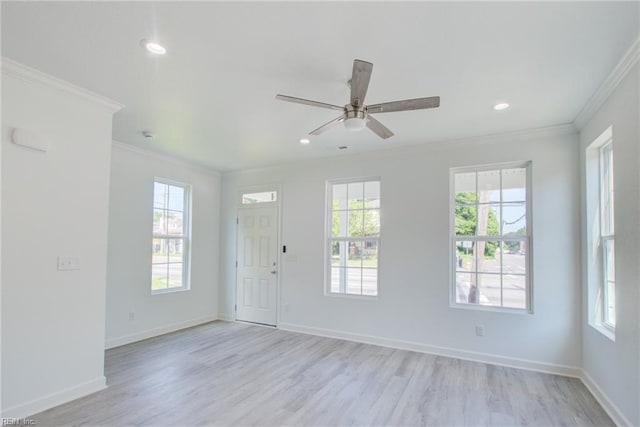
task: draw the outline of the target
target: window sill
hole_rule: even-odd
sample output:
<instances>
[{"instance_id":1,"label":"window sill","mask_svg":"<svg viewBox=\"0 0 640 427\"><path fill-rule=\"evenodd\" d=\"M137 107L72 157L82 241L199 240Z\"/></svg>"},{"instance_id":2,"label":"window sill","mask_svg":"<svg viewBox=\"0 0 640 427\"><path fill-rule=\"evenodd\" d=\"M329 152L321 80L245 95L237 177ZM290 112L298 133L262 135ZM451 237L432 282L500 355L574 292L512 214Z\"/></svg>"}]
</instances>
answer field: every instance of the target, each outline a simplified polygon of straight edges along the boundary
<instances>
[{"instance_id":1,"label":"window sill","mask_svg":"<svg viewBox=\"0 0 640 427\"><path fill-rule=\"evenodd\" d=\"M157 295L168 294L172 293L189 291L191 289L186 287L182 287L180 288L173 288L169 289L153 290L151 291L151 295Z\"/></svg>"},{"instance_id":2,"label":"window sill","mask_svg":"<svg viewBox=\"0 0 640 427\"><path fill-rule=\"evenodd\" d=\"M491 312L498 313L507 314L526 315L530 315L534 313L529 310L525 309L521 309L501 307L480 305L472 304L461 304L453 302L454 303L450 303L450 308L466 310L481 311Z\"/></svg>"},{"instance_id":3,"label":"window sill","mask_svg":"<svg viewBox=\"0 0 640 427\"><path fill-rule=\"evenodd\" d=\"M368 300L372 301L378 299L378 295L372 296L374 295L365 295L345 294L341 293L325 292L325 296L330 297L361 300Z\"/></svg>"},{"instance_id":4,"label":"window sill","mask_svg":"<svg viewBox=\"0 0 640 427\"><path fill-rule=\"evenodd\" d=\"M615 329L608 327L603 324L598 323L594 324L593 323L589 323L590 326L597 331L613 342L615 342Z\"/></svg>"}]
</instances>

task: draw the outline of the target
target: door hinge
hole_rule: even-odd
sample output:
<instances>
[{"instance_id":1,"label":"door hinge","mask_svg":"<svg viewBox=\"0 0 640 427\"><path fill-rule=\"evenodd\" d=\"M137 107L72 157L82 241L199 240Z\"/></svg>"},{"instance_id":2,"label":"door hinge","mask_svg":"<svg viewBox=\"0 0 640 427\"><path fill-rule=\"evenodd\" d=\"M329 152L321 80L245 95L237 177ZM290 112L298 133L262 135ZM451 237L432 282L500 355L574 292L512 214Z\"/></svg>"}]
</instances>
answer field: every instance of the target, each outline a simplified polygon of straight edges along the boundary
<instances>
[{"instance_id":1,"label":"door hinge","mask_svg":"<svg viewBox=\"0 0 640 427\"><path fill-rule=\"evenodd\" d=\"M239 224L239 219L237 216L236 220L236 224Z\"/></svg>"},{"instance_id":2,"label":"door hinge","mask_svg":"<svg viewBox=\"0 0 640 427\"><path fill-rule=\"evenodd\" d=\"M234 311L238 312L237 311L237 303L234 308Z\"/></svg>"},{"instance_id":3,"label":"door hinge","mask_svg":"<svg viewBox=\"0 0 640 427\"><path fill-rule=\"evenodd\" d=\"M238 266L238 261L236 261L235 263L236 269Z\"/></svg>"}]
</instances>

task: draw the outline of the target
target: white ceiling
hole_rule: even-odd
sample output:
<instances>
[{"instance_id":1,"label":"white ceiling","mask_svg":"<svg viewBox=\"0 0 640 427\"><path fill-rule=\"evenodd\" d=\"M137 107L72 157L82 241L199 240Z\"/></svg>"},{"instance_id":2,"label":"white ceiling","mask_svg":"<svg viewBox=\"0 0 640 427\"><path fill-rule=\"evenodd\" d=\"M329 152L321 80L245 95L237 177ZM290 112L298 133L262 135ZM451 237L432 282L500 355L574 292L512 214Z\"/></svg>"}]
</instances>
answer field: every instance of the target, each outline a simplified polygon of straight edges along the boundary
<instances>
[{"instance_id":1,"label":"white ceiling","mask_svg":"<svg viewBox=\"0 0 640 427\"><path fill-rule=\"evenodd\" d=\"M114 139L166 153L225 171L297 160L548 126L571 122L639 34L639 2L439 3L405 2L235 3L193 2L2 2L2 55L111 98L127 106L114 117ZM339 126L301 146L297 141L313 129L337 116L339 112L276 101L275 94L280 93L342 105L348 103L348 80L355 57L374 63L366 104L436 95L442 97L440 109L380 114L375 116L396 134L385 142L367 129L355 134ZM137 44L144 38L157 38L169 51L164 57L152 57ZM492 110L493 103L507 99L513 107L500 113ZM145 140L140 131L151 130L158 136L152 141ZM348 145L348 150L338 151L339 145Z\"/></svg>"}]
</instances>

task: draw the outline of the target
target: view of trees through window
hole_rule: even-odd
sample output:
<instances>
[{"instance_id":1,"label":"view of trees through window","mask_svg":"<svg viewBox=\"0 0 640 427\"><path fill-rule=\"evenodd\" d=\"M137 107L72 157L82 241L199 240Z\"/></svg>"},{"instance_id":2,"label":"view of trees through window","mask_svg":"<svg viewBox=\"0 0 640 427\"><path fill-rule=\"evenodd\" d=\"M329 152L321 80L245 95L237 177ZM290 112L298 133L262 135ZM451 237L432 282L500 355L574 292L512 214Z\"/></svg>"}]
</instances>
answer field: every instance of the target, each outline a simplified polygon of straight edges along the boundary
<instances>
[{"instance_id":1,"label":"view of trees through window","mask_svg":"<svg viewBox=\"0 0 640 427\"><path fill-rule=\"evenodd\" d=\"M185 275L185 255L188 243L187 214L188 188L156 181L154 187L153 231L152 248L152 277L151 290L156 291L183 288L187 286Z\"/></svg>"},{"instance_id":2,"label":"view of trees through window","mask_svg":"<svg viewBox=\"0 0 640 427\"><path fill-rule=\"evenodd\" d=\"M527 308L528 282L527 263L528 239L529 231L527 227L527 166L460 172L454 174L454 207L453 212L455 264L455 299L456 303L523 309Z\"/></svg>"},{"instance_id":3,"label":"view of trees through window","mask_svg":"<svg viewBox=\"0 0 640 427\"><path fill-rule=\"evenodd\" d=\"M378 273L378 255L380 228L380 183L377 179L369 181L333 184L329 187L331 192L330 219L331 235L329 239L330 263L330 278L329 291L333 293L340 293L373 296L377 295Z\"/></svg>"}]
</instances>

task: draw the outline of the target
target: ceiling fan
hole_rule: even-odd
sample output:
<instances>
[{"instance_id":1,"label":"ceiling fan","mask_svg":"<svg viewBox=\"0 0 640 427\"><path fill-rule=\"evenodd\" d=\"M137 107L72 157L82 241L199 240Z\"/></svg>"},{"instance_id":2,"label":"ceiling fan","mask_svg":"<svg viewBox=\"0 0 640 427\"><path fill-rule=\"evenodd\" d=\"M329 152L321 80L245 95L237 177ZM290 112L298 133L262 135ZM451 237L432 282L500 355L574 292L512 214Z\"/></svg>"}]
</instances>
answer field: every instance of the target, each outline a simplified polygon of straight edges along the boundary
<instances>
[{"instance_id":1,"label":"ceiling fan","mask_svg":"<svg viewBox=\"0 0 640 427\"><path fill-rule=\"evenodd\" d=\"M309 133L311 135L319 135L342 121L347 129L354 130L361 130L366 126L380 137L386 139L394 135L392 131L370 115L370 114L434 108L439 107L440 101L439 96L396 101L365 106L364 101L370 80L373 64L368 62L356 59L353 66L352 77L348 83L351 89L350 102L343 107L341 106L278 94L275 99L339 111L343 114Z\"/></svg>"}]
</instances>

